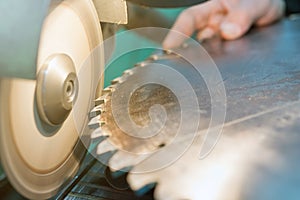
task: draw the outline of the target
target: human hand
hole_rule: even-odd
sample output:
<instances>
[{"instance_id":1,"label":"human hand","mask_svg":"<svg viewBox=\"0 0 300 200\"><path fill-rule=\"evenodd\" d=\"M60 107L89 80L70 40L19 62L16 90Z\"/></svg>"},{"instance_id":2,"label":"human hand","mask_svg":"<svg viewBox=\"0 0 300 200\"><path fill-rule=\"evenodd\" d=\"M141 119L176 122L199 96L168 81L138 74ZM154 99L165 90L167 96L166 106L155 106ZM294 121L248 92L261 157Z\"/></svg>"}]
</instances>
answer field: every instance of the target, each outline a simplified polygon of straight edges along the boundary
<instances>
[{"instance_id":1,"label":"human hand","mask_svg":"<svg viewBox=\"0 0 300 200\"><path fill-rule=\"evenodd\" d=\"M182 12L176 21L167 37L163 43L163 47L166 49L174 48L179 46L184 42L182 37L175 33L180 32L190 37L196 30L198 40L202 40L218 35L227 40L237 39L246 33L252 25L256 25L260 26L267 25L279 19L284 15L285 7L285 2L282 0L211 0L211 1L191 7Z\"/></svg>"}]
</instances>

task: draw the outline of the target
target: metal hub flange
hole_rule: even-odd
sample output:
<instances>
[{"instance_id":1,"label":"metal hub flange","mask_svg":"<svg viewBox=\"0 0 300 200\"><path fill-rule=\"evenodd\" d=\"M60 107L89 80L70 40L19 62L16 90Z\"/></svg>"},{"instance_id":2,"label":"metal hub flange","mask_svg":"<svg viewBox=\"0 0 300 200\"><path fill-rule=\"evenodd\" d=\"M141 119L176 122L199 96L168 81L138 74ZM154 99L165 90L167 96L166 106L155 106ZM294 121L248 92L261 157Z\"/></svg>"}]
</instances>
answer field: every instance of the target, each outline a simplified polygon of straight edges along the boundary
<instances>
[{"instance_id":1,"label":"metal hub flange","mask_svg":"<svg viewBox=\"0 0 300 200\"><path fill-rule=\"evenodd\" d=\"M75 69L74 64L72 60L68 55L64 54L56 54L49 57L45 62L43 66L38 75L36 93L36 98L38 107L38 111L41 118L46 124L53 126L61 125L66 119L71 111L76 99L78 92L78 82Z\"/></svg>"}]
</instances>

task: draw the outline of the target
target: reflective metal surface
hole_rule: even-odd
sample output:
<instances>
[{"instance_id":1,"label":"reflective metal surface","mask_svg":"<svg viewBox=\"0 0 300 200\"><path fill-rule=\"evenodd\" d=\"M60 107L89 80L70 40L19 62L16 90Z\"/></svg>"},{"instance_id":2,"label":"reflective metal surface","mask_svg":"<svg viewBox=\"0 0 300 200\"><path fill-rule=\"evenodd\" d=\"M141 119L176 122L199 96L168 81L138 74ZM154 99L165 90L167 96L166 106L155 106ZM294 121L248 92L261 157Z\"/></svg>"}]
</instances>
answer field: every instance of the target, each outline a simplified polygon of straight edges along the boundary
<instances>
[{"instance_id":1,"label":"reflective metal surface","mask_svg":"<svg viewBox=\"0 0 300 200\"><path fill-rule=\"evenodd\" d=\"M51 126L55 126L60 125L65 121L72 109L77 97L79 88L78 87L78 81L74 64L72 60L68 55L64 54L57 54L49 56L46 60L39 72L37 80L36 94L36 98L38 109L39 114L42 120L46 123Z\"/></svg>"},{"instance_id":2,"label":"reflective metal surface","mask_svg":"<svg viewBox=\"0 0 300 200\"><path fill-rule=\"evenodd\" d=\"M181 141L168 144L160 146L160 151L150 156L146 156L140 160L121 151L116 152L108 163L113 170L131 169L127 179L131 187L139 193L146 192L148 187L156 185L155 192L155 199L284 199L298 199L300 195L298 188L300 184L300 178L299 174L300 164L298 157L300 136L300 76L300 62L299 58L300 46L300 20L293 21L285 20L272 26L253 30L245 37L235 41L225 42L215 39L205 42L204 46L213 58L222 74L227 96L227 112L222 136L210 154L206 157L200 159L200 152L211 115L211 108L210 95L203 80L197 75L193 66L185 60L177 56L171 57L160 53L142 67L134 68L113 83L119 83L107 88L102 98L98 100L101 106L94 110L94 114L101 114L91 121L91 125L98 123L98 128L94 132L94 137L107 138L98 145L98 153L114 151L125 146L138 152L150 146L135 144L132 139L118 136L119 131L108 119L113 119L110 110L110 96L121 87L126 88L133 87L132 82L127 80L146 77L155 63L167 65L178 71L190 81L197 95L200 109L202 111L200 125L195 141L187 151L177 160L168 166L152 172L146 171L152 167L155 168L177 153L178 148L191 138L188 133ZM168 113L176 119L176 106L166 91L161 91L161 96L155 96L155 92L160 90L156 87L150 87L139 90L132 100L143 99L128 109L133 109L131 116L137 124L142 124L148 120L147 116L148 100L160 104L162 99L170 103L172 112ZM206 63L192 45L183 50L199 63ZM160 140L155 140L149 145L160 144ZM187 126L194 120L184 122ZM173 127L176 123L171 123L168 127ZM123 139L114 141L114 137ZM120 108L125 105L119 104ZM214 84L223 84L218 82Z\"/></svg>"},{"instance_id":3,"label":"reflective metal surface","mask_svg":"<svg viewBox=\"0 0 300 200\"><path fill-rule=\"evenodd\" d=\"M100 22L110 23L125 24L127 23L127 2L123 0L109 0L111 1L103 0L93 0L93 2L97 11Z\"/></svg>"}]
</instances>

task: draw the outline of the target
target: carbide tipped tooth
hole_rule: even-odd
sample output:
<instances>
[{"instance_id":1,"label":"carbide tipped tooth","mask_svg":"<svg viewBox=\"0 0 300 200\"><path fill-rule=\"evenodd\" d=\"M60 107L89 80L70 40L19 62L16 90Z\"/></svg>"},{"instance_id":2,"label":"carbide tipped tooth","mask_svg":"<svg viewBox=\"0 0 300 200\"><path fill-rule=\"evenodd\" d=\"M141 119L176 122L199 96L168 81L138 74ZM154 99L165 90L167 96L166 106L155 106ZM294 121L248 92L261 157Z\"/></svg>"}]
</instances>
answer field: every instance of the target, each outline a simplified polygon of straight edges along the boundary
<instances>
[{"instance_id":1,"label":"carbide tipped tooth","mask_svg":"<svg viewBox=\"0 0 300 200\"><path fill-rule=\"evenodd\" d=\"M88 125L90 129L96 129L100 127L100 116L95 116L97 117L92 118L89 123Z\"/></svg>"},{"instance_id":2,"label":"carbide tipped tooth","mask_svg":"<svg viewBox=\"0 0 300 200\"><path fill-rule=\"evenodd\" d=\"M173 54L173 51L169 49L165 49L164 51L163 49L163 53L168 55Z\"/></svg>"},{"instance_id":3,"label":"carbide tipped tooth","mask_svg":"<svg viewBox=\"0 0 300 200\"><path fill-rule=\"evenodd\" d=\"M146 61L135 64L135 67L144 67L148 65L148 62L144 62Z\"/></svg>"},{"instance_id":4,"label":"carbide tipped tooth","mask_svg":"<svg viewBox=\"0 0 300 200\"><path fill-rule=\"evenodd\" d=\"M90 119L95 117L101 114L104 110L102 109L104 109L102 104L100 104L100 105L95 107L90 111L89 115Z\"/></svg>"},{"instance_id":5,"label":"carbide tipped tooth","mask_svg":"<svg viewBox=\"0 0 300 200\"><path fill-rule=\"evenodd\" d=\"M107 87L102 90L103 95L104 95L114 92L115 88L112 84L111 86Z\"/></svg>"},{"instance_id":6,"label":"carbide tipped tooth","mask_svg":"<svg viewBox=\"0 0 300 200\"><path fill-rule=\"evenodd\" d=\"M102 104L105 104L106 103L107 95L102 95L102 96L95 100L94 101L96 106L98 106Z\"/></svg>"},{"instance_id":7,"label":"carbide tipped tooth","mask_svg":"<svg viewBox=\"0 0 300 200\"><path fill-rule=\"evenodd\" d=\"M122 83L123 82L123 78L121 77L119 77L114 79L111 81L111 85L112 84Z\"/></svg>"},{"instance_id":8,"label":"carbide tipped tooth","mask_svg":"<svg viewBox=\"0 0 300 200\"><path fill-rule=\"evenodd\" d=\"M159 60L159 55L153 55L149 57L148 60L154 61Z\"/></svg>"},{"instance_id":9,"label":"carbide tipped tooth","mask_svg":"<svg viewBox=\"0 0 300 200\"><path fill-rule=\"evenodd\" d=\"M156 54L149 57L148 60L153 61L162 60L169 59L175 57L179 56L178 55L174 53L170 50L165 50L160 54Z\"/></svg>"},{"instance_id":10,"label":"carbide tipped tooth","mask_svg":"<svg viewBox=\"0 0 300 200\"><path fill-rule=\"evenodd\" d=\"M106 123L104 120L103 122L100 118L99 125L100 123L100 127L104 126Z\"/></svg>"},{"instance_id":11,"label":"carbide tipped tooth","mask_svg":"<svg viewBox=\"0 0 300 200\"><path fill-rule=\"evenodd\" d=\"M123 72L123 75L132 75L133 73L134 72L130 69L126 70Z\"/></svg>"}]
</instances>

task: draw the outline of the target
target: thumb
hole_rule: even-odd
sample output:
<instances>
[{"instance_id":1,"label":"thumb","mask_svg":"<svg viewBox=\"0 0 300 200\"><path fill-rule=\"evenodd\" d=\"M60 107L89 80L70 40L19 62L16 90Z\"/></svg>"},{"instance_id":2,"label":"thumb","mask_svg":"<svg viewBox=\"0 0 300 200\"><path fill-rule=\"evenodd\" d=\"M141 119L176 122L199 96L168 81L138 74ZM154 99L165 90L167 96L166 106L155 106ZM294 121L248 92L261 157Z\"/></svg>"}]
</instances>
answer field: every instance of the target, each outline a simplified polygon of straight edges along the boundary
<instances>
[{"instance_id":1,"label":"thumb","mask_svg":"<svg viewBox=\"0 0 300 200\"><path fill-rule=\"evenodd\" d=\"M254 21L254 18L251 12L252 11L242 9L240 8L236 8L231 10L223 21L220 26L220 31L223 38L229 40L237 39L243 35L249 30L252 25Z\"/></svg>"}]
</instances>

